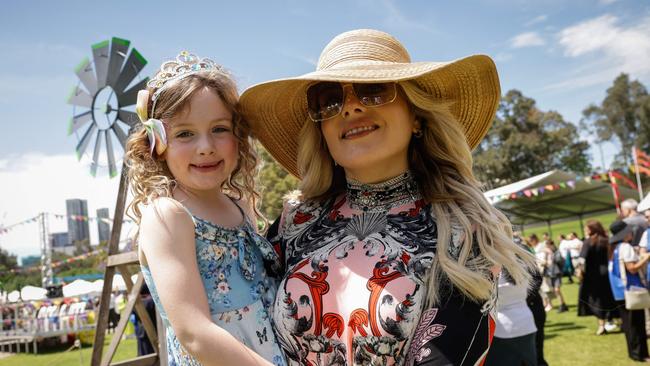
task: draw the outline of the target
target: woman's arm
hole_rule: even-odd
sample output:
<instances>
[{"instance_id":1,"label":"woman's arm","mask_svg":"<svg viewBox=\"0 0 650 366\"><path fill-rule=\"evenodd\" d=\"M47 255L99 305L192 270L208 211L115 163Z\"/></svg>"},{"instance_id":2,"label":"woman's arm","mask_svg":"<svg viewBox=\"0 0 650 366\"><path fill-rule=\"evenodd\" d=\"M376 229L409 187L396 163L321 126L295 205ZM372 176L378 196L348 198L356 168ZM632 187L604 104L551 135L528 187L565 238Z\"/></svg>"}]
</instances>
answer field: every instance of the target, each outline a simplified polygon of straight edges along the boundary
<instances>
[{"instance_id":1,"label":"woman's arm","mask_svg":"<svg viewBox=\"0 0 650 366\"><path fill-rule=\"evenodd\" d=\"M154 280L162 304L167 314L172 327L179 341L187 351L205 365L272 365L240 342L230 334L212 322L207 298L197 266L195 248L194 225L190 216L177 202L171 199L159 199L144 209L140 229L140 244Z\"/></svg>"}]
</instances>

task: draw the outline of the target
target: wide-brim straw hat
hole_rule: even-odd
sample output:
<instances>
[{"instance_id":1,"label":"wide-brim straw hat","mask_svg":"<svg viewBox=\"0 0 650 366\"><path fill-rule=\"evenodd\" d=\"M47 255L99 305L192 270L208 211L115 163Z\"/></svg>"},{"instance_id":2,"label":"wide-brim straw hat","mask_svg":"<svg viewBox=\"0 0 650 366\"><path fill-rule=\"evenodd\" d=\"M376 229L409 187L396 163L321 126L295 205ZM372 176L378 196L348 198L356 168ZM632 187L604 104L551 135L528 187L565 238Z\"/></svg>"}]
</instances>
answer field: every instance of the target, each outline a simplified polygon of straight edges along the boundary
<instances>
[{"instance_id":1,"label":"wide-brim straw hat","mask_svg":"<svg viewBox=\"0 0 650 366\"><path fill-rule=\"evenodd\" d=\"M500 86L496 67L491 58L485 55L475 55L447 62L412 62L406 48L391 35L377 30L361 29L343 33L335 37L322 51L315 71L296 77L269 81L249 87L240 98L242 113L252 126L253 132L270 154L290 173L299 177L297 164L298 138L303 124L308 121L306 90L308 86L317 81L328 81L366 83L413 80L423 90L438 99L451 102L451 112L462 126L467 142L472 150L476 147L488 131L497 109L500 97Z\"/></svg>"}]
</instances>

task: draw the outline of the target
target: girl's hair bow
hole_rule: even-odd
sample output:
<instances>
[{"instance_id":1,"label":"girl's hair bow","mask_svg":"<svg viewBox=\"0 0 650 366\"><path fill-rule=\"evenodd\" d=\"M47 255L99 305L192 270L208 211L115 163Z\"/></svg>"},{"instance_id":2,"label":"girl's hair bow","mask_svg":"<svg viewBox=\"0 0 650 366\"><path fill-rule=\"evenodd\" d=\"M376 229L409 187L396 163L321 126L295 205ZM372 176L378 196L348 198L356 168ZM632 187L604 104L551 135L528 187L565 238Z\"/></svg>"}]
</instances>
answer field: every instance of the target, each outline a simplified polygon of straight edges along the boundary
<instances>
[{"instance_id":1,"label":"girl's hair bow","mask_svg":"<svg viewBox=\"0 0 650 366\"><path fill-rule=\"evenodd\" d=\"M166 133L163 121L158 119L148 118L147 110L150 94L148 90L140 90L137 95L136 112L146 131L149 140L150 148L150 152L153 156L154 148L157 155L162 155L167 147L167 140Z\"/></svg>"}]
</instances>

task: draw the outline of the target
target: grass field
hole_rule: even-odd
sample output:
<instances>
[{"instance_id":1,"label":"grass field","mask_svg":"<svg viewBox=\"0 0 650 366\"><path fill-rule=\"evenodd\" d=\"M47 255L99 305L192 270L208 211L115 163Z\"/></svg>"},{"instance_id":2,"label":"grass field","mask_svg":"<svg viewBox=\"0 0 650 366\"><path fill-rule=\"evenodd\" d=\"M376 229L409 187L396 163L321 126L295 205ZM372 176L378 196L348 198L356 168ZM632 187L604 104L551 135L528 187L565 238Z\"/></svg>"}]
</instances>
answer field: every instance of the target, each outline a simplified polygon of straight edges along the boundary
<instances>
[{"instance_id":1,"label":"grass field","mask_svg":"<svg viewBox=\"0 0 650 366\"><path fill-rule=\"evenodd\" d=\"M577 317L577 310L578 284L566 284L566 278L565 283L562 287L563 294L571 311L558 314L554 309L547 313L547 320L545 328L545 357L550 366L575 366L579 365L598 366L608 366L615 365L619 366L636 365L641 364L630 360L627 356L627 350L624 335L621 331L601 336L596 336L595 332L597 328L596 318L591 316L587 317ZM560 304L556 298L554 305Z\"/></svg>"},{"instance_id":2,"label":"grass field","mask_svg":"<svg viewBox=\"0 0 650 366\"><path fill-rule=\"evenodd\" d=\"M84 346L81 350L77 349L66 351L69 347L61 347L53 349L48 349L37 355L23 353L5 358L0 360L0 366L72 366L81 365L85 366L90 365L92 350L92 346ZM112 362L127 360L137 356L137 346L135 338L121 341ZM104 351L107 350L112 338L111 335L106 335Z\"/></svg>"},{"instance_id":3,"label":"grass field","mask_svg":"<svg viewBox=\"0 0 650 366\"><path fill-rule=\"evenodd\" d=\"M552 238L555 242L557 246L558 243L557 239L560 234L567 234L572 232L576 232L580 238L581 236L580 220L576 220L553 223L550 232L548 228L545 224L528 228L523 231L524 237L535 233L540 239L543 233L547 232L552 233ZM601 222L606 230L608 230L610 224L616 220L616 213L614 210L613 212L600 214L591 216L585 216L583 219L583 226L589 220L594 219Z\"/></svg>"},{"instance_id":4,"label":"grass field","mask_svg":"<svg viewBox=\"0 0 650 366\"><path fill-rule=\"evenodd\" d=\"M602 336L595 335L597 325L595 317L577 317L576 312L578 285L564 284L562 288L565 297L570 308L569 312L559 314L552 310L548 315L545 330L546 334L545 343L545 357L550 366L609 366L613 365L622 366L640 365L628 359L624 336L621 332L617 332ZM92 347L85 347L80 351L76 349L65 353L65 348L53 350L37 355L28 355L22 354L5 358L0 360L0 366L17 365L42 366L62 366L89 365L92 351ZM132 338L121 342L113 361L127 360L136 356L136 342ZM106 340L106 350L110 341L110 335Z\"/></svg>"}]
</instances>

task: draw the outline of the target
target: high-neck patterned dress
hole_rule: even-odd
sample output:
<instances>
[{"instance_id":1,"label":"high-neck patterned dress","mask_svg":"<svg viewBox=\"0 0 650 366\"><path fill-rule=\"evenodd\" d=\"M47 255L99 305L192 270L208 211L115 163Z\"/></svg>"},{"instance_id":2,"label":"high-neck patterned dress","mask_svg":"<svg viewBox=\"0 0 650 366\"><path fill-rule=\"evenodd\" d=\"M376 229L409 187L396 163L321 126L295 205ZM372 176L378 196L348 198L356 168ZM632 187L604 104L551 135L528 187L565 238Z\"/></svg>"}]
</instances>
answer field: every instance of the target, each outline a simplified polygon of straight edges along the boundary
<instances>
[{"instance_id":1,"label":"high-neck patterned dress","mask_svg":"<svg viewBox=\"0 0 650 366\"><path fill-rule=\"evenodd\" d=\"M429 205L422 198L416 183L409 172L383 183L368 185L348 180L346 193L322 203L310 202L288 204L280 220L272 226L268 235L285 264L286 270L277 293L273 313L275 332L290 365L480 365L488 349L494 330L493 310L495 298L483 303L475 303L465 298L451 285L440 287L440 303L425 308L428 272L436 254L437 226ZM452 244L449 251L458 251L460 229L452 226Z\"/></svg>"}]
</instances>

